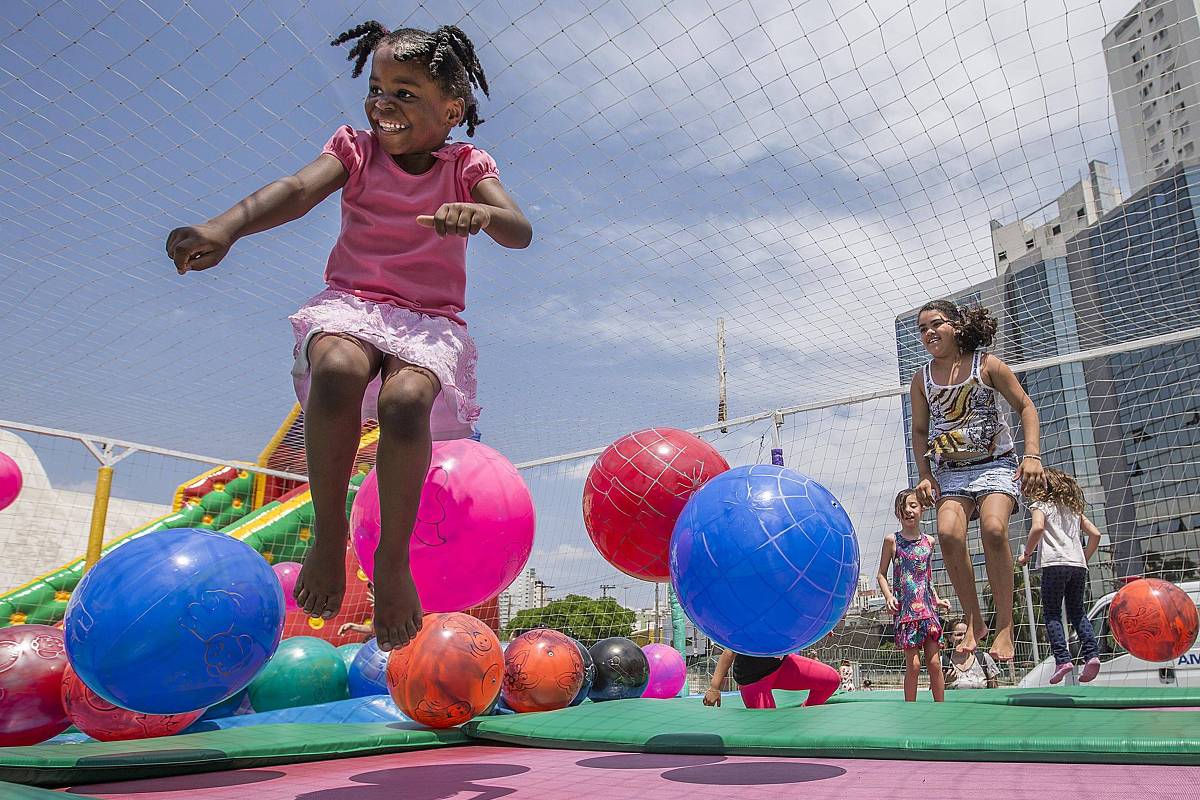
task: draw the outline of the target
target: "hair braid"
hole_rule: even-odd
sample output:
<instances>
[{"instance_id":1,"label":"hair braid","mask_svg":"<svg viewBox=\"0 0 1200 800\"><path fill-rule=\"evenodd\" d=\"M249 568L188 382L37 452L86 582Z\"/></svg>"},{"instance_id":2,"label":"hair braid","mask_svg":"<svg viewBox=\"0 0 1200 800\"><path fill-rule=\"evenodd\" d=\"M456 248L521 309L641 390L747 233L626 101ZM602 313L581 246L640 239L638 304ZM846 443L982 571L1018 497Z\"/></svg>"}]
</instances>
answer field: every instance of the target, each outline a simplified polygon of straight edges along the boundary
<instances>
[{"instance_id":1,"label":"hair braid","mask_svg":"<svg viewBox=\"0 0 1200 800\"><path fill-rule=\"evenodd\" d=\"M355 64L351 77L357 77L361 75L367 60L384 38L389 35L388 29L379 22L374 20L370 20L344 32L333 39L331 45L338 46L354 39L358 40L348 53L347 60L353 60Z\"/></svg>"}]
</instances>

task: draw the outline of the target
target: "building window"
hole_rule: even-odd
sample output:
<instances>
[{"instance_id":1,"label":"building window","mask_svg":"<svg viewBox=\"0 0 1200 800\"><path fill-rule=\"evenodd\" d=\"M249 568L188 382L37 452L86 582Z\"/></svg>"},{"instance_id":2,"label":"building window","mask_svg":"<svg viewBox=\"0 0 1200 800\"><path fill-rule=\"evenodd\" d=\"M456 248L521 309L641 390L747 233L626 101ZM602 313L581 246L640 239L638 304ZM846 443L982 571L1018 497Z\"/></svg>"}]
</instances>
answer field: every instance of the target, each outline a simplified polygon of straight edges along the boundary
<instances>
[{"instance_id":1,"label":"building window","mask_svg":"<svg viewBox=\"0 0 1200 800\"><path fill-rule=\"evenodd\" d=\"M999 251L997 254L997 261L1006 261L1008 257L1006 251Z\"/></svg>"},{"instance_id":2,"label":"building window","mask_svg":"<svg viewBox=\"0 0 1200 800\"><path fill-rule=\"evenodd\" d=\"M1027 249L1031 249L1034 247L1035 241L1033 238L1026 240L1025 244Z\"/></svg>"},{"instance_id":3,"label":"building window","mask_svg":"<svg viewBox=\"0 0 1200 800\"><path fill-rule=\"evenodd\" d=\"M1086 208L1080 208L1077 212L1077 218L1081 219L1085 217L1086 213Z\"/></svg>"},{"instance_id":4,"label":"building window","mask_svg":"<svg viewBox=\"0 0 1200 800\"><path fill-rule=\"evenodd\" d=\"M1061 225L1054 225L1052 228L1052 235L1059 235L1061 232Z\"/></svg>"},{"instance_id":5,"label":"building window","mask_svg":"<svg viewBox=\"0 0 1200 800\"><path fill-rule=\"evenodd\" d=\"M1194 151L1194 143L1188 141L1184 146L1180 152L1184 157L1189 157L1193 155Z\"/></svg>"}]
</instances>

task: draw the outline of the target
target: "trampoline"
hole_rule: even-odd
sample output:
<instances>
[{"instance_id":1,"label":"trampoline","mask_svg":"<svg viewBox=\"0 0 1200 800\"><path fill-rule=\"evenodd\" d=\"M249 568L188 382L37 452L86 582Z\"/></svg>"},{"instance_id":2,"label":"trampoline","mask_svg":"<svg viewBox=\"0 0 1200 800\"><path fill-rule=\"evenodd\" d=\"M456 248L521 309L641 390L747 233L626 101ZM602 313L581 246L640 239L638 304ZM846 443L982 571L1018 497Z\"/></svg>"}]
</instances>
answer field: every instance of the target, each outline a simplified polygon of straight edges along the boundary
<instances>
[{"instance_id":1,"label":"trampoline","mask_svg":"<svg viewBox=\"0 0 1200 800\"><path fill-rule=\"evenodd\" d=\"M731 694L721 709L705 708L697 698L592 703L547 713L481 717L457 729L430 731L409 722L279 722L279 715L179 736L129 742L48 744L0 749L1 797L51 797L50 788L96 798L255 797L259 800L350 800L535 797L547 800L635 791L645 800L688 793L690 798L751 798L780 796L876 798L919 777L923 790L954 792L964 785L1004 787L1003 796L1056 798L1067 784L1090 797L1166 796L1200 782L1200 694L1189 690L1062 687L1036 690L1002 689L956 693L945 704L900 702L898 691L840 695L818 708L800 708L803 693L780 693L777 710L745 710ZM315 707L310 714L331 721L342 717L329 707Z\"/></svg>"}]
</instances>

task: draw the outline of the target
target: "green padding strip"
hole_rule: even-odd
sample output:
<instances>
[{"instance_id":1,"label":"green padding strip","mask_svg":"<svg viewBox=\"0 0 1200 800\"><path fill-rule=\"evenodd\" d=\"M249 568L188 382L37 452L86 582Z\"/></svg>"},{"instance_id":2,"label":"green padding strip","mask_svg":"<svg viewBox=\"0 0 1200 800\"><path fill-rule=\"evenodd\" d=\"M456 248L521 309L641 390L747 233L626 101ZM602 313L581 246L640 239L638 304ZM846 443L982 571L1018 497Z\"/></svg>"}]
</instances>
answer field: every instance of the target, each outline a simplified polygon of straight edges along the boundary
<instances>
[{"instance_id":1,"label":"green padding strip","mask_svg":"<svg viewBox=\"0 0 1200 800\"><path fill-rule=\"evenodd\" d=\"M7 800L63 800L64 797L68 797L72 800L101 800L91 795L73 794L67 795L49 790L0 781L0 798Z\"/></svg>"},{"instance_id":2,"label":"green padding strip","mask_svg":"<svg viewBox=\"0 0 1200 800\"><path fill-rule=\"evenodd\" d=\"M817 707L748 710L723 703L720 709L706 708L696 700L635 700L589 704L553 712L483 718L467 724L463 730L475 738L531 746L640 752L943 760L1200 765L1200 712L1136 712L1105 709L1037 708L977 703L934 703L858 702L832 703Z\"/></svg>"},{"instance_id":3,"label":"green padding strip","mask_svg":"<svg viewBox=\"0 0 1200 800\"><path fill-rule=\"evenodd\" d=\"M946 701L991 704L1042 707L1097 708L1143 708L1200 706L1200 688L1063 686L1020 689L1011 688L972 690L951 690L946 692ZM860 691L837 694L827 702L833 703L893 701L903 702L901 690L886 690L865 692Z\"/></svg>"},{"instance_id":4,"label":"green padding strip","mask_svg":"<svg viewBox=\"0 0 1200 800\"><path fill-rule=\"evenodd\" d=\"M337 724L283 724L254 726L127 742L103 742L0 748L0 779L35 786L65 786L103 782L115 779L128 780L283 764L465 744L469 740L457 729L434 731L410 723Z\"/></svg>"}]
</instances>

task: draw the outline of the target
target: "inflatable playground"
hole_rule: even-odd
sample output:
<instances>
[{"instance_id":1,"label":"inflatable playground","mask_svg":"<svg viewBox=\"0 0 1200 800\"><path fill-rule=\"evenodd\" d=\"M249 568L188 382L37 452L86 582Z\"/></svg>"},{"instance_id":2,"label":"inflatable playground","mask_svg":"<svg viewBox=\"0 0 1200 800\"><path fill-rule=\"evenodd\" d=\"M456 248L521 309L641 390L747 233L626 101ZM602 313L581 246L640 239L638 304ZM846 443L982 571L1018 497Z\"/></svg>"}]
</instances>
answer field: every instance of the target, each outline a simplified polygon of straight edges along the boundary
<instances>
[{"instance_id":1,"label":"inflatable playground","mask_svg":"<svg viewBox=\"0 0 1200 800\"><path fill-rule=\"evenodd\" d=\"M685 787L704 796L758 797L781 790L819 797L874 797L896 769L920 769L930 784L950 790L958 779L1004 782L1015 797L1047 797L1069 781L1104 797L1183 779L1200 761L1200 690L1069 686L951 693L947 703L904 703L898 691L837 693L821 706L805 707L806 692L777 691L775 709L745 708L735 692L714 709L684 693L684 657L666 643L640 647L621 637L582 643L554 629L533 629L502 645L497 636L496 589L525 564L533 536L532 504L516 470L494 451L466 440L449 460L434 457L419 518L441 520L436 548L472 546L478 571L500 565L491 584L465 573L439 590L434 572L417 580L435 607L414 641L388 654L341 625L370 622L350 616L311 620L291 601L290 585L312 537L307 487L218 468L178 488L175 512L111 541L84 578L82 560L31 581L3 597L6 627L0 630L0 789L7 798L48 796L55 787L86 797L245 797L249 791L270 791L272 797L304 797L579 796L624 787L664 798ZM813 480L775 464L731 468L709 444L682 430L653 429L624 436L604 451L591 468L582 503L588 530L600 554L628 574L671 582L690 616L737 652L786 654L825 636L846 609L848 577L859 572L855 530L835 498ZM1117 615L1130 621L1131 645L1184 653L1196 639L1195 607L1174 607L1147 594ZM370 540L372 472L360 472L346 501L354 539ZM348 609L361 608L371 561L347 548ZM368 426L360 439L360 459L368 465L378 433ZM19 493L19 470L6 472L9 499ZM295 456L266 449L264 467ZM464 506L489 508L487 517L460 517ZM1162 627L1147 637L1153 611Z\"/></svg>"}]
</instances>

